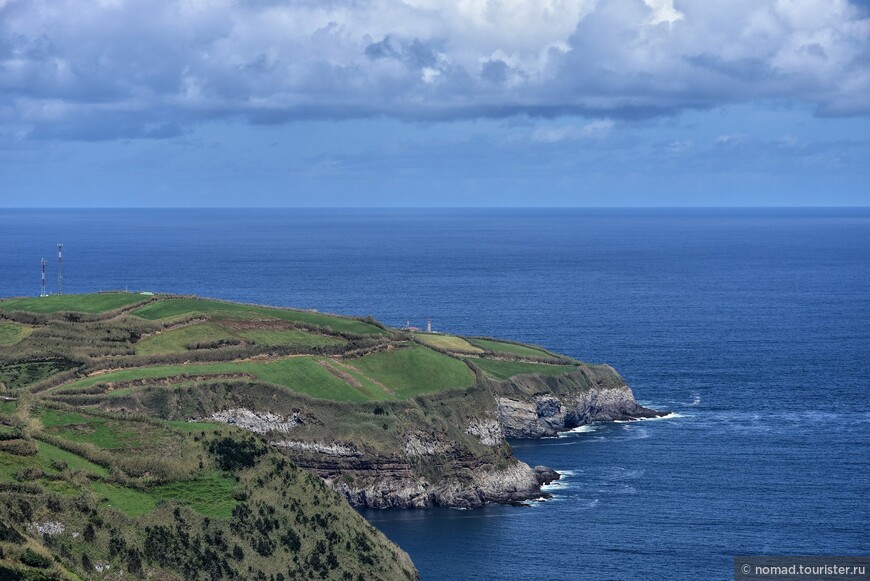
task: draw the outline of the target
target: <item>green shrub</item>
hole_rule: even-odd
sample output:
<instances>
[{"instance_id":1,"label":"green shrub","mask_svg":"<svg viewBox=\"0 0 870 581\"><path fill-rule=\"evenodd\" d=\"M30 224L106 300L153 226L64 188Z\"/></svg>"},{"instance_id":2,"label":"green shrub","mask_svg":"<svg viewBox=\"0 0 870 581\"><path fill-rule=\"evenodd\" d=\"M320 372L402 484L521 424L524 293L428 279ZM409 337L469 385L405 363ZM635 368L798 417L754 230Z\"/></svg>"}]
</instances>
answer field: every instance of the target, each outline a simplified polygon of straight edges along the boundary
<instances>
[{"instance_id":1,"label":"green shrub","mask_svg":"<svg viewBox=\"0 0 870 581\"><path fill-rule=\"evenodd\" d=\"M19 559L25 565L36 568L47 568L52 564L52 560L48 557L41 555L30 548L27 547Z\"/></svg>"},{"instance_id":2,"label":"green shrub","mask_svg":"<svg viewBox=\"0 0 870 581\"><path fill-rule=\"evenodd\" d=\"M209 446L209 450L215 457L220 468L226 471L234 471L239 469L250 468L256 463L257 458L265 453L264 447L256 442L253 438L241 439L237 439L225 437L221 439L212 441Z\"/></svg>"}]
</instances>

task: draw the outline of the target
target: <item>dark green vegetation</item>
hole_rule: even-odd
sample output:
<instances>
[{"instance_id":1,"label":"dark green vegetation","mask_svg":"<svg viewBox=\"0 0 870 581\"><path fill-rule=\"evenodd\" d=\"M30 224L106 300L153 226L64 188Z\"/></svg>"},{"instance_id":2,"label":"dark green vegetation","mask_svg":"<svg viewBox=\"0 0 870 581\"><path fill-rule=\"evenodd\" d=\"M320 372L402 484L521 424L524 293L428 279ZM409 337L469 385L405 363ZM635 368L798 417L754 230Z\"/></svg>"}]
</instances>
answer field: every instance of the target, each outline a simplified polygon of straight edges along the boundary
<instances>
[{"instance_id":1,"label":"dark green vegetation","mask_svg":"<svg viewBox=\"0 0 870 581\"><path fill-rule=\"evenodd\" d=\"M44 579L139 578L180 579L281 579L313 578L414 579L415 573L409 560L313 475L297 467L259 438L235 428L211 424L189 425L180 430L169 422L74 408L51 402L39 402L23 392L14 411L3 406L0 424L0 579Z\"/></svg>"},{"instance_id":2,"label":"dark green vegetation","mask_svg":"<svg viewBox=\"0 0 870 581\"><path fill-rule=\"evenodd\" d=\"M386 328L373 320L177 296L108 293L0 301L0 552L0 578L29 578L292 579L299 578L402 579L416 576L408 558L370 526L320 480L290 461L258 435L207 420L215 413L233 409L266 410L299 419L294 430L304 441L350 441L358 449L339 452L350 459L360 454L387 457L406 446L409 430L440 430L491 466L508 467L514 461L506 444L490 448L464 429L482 408L491 409L490 382L525 374L551 376L578 370L577 363L538 348L494 340L407 332ZM438 470L421 464L418 469L433 481L440 477Z\"/></svg>"},{"instance_id":3,"label":"dark green vegetation","mask_svg":"<svg viewBox=\"0 0 870 581\"><path fill-rule=\"evenodd\" d=\"M10 390L31 385L67 369L75 367L74 363L64 360L46 360L44 361L28 361L12 363L0 364L0 386Z\"/></svg>"}]
</instances>

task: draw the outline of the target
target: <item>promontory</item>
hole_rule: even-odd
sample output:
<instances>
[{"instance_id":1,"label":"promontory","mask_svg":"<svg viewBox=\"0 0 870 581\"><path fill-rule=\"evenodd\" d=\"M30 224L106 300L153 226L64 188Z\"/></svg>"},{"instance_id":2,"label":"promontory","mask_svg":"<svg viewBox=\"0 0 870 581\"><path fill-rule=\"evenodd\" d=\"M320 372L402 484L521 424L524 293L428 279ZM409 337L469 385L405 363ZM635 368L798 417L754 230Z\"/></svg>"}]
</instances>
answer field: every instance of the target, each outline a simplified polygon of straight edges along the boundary
<instances>
[{"instance_id":1,"label":"promontory","mask_svg":"<svg viewBox=\"0 0 870 581\"><path fill-rule=\"evenodd\" d=\"M548 467L532 467L515 458L507 439L548 437L594 421L639 419L663 415L637 404L629 386L611 366L581 362L536 346L487 337L462 336L386 327L376 320L167 294L111 292L0 300L0 573L21 579L114 578L119 574L167 579L292 579L312 571L319 577L357 579L415 579L417 574L409 558L350 507L476 507L488 502L519 503L541 495L541 485L559 476Z\"/></svg>"}]
</instances>

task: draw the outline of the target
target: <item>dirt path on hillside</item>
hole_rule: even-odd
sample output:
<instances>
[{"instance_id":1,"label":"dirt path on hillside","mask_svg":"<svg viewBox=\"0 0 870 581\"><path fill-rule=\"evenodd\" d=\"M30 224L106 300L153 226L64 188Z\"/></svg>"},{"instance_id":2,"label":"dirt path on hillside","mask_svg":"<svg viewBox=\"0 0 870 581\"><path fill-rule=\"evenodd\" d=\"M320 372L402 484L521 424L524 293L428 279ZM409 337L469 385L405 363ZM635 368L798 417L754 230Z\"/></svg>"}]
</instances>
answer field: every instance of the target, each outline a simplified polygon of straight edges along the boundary
<instances>
[{"instance_id":1,"label":"dirt path on hillside","mask_svg":"<svg viewBox=\"0 0 870 581\"><path fill-rule=\"evenodd\" d=\"M331 374L356 388L362 388L363 386L361 382L346 371L340 369L335 366L333 361L324 360L320 360L316 362L323 368Z\"/></svg>"},{"instance_id":2,"label":"dirt path on hillside","mask_svg":"<svg viewBox=\"0 0 870 581\"><path fill-rule=\"evenodd\" d=\"M337 360L333 360L332 362L346 369L355 371L361 375L367 380L379 387L388 393L396 396L395 392L384 384L368 376L364 373L358 369L343 362Z\"/></svg>"}]
</instances>

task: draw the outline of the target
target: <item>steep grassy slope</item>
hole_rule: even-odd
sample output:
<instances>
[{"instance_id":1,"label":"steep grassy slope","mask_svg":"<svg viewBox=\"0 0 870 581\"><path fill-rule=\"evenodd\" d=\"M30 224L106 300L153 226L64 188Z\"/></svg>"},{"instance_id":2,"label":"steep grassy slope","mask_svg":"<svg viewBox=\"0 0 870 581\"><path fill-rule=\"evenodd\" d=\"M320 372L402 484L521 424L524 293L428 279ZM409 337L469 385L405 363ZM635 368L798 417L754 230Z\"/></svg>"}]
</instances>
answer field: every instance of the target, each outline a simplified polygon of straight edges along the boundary
<instances>
[{"instance_id":1,"label":"steep grassy slope","mask_svg":"<svg viewBox=\"0 0 870 581\"><path fill-rule=\"evenodd\" d=\"M417 576L409 559L312 475L296 467L263 441L235 428L205 424L178 429L169 423L25 402L13 413L0 415L0 579L115 579L119 578L202 579L285 579L310 578L413 579Z\"/></svg>"},{"instance_id":2,"label":"steep grassy slope","mask_svg":"<svg viewBox=\"0 0 870 581\"><path fill-rule=\"evenodd\" d=\"M472 386L474 379L473 375L468 367L458 360L420 346L400 345L397 349L372 353L357 359L350 360L349 364L363 372L369 377L386 386L401 399L418 395L448 389Z\"/></svg>"}]
</instances>

